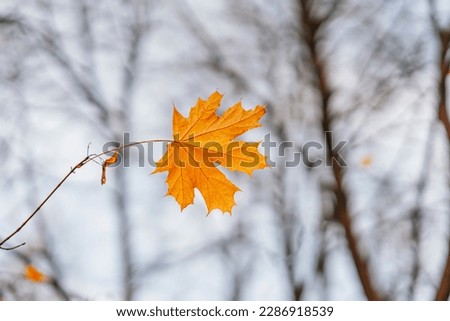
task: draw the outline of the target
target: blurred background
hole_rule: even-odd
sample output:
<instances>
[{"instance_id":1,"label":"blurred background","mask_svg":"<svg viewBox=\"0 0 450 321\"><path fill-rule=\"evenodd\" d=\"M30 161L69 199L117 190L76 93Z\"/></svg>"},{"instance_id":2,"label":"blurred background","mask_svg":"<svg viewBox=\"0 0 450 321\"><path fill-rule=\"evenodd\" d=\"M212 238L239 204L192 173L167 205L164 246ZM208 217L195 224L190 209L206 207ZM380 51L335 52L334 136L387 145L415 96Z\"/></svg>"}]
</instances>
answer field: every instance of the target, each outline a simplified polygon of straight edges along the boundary
<instances>
[{"instance_id":1,"label":"blurred background","mask_svg":"<svg viewBox=\"0 0 450 321\"><path fill-rule=\"evenodd\" d=\"M173 103L186 116L198 97L207 98L215 89L225 94L221 111L241 99L246 109L265 103L268 112L263 119L263 126L245 135L245 140L261 140L268 132L276 142L291 141L295 146L280 156L275 149L270 157L278 165L253 174L225 173L241 189L232 216L214 210L207 218L203 199L197 193L195 203L182 212L174 199L166 196L165 174L148 176L154 169L149 165L141 167L135 156L130 167L108 169L108 184L100 186L101 167L92 162L76 172L20 233L5 245L13 246L26 241L27 245L13 251L0 251L0 298L6 300L448 300L450 288L450 191L448 79L450 56L450 5L449 1L309 0L264 1L40 0L3 0L0 4L0 237L4 238L15 229L74 165L85 157L88 144L92 153L101 152L105 141L120 141L127 131L133 140L172 138L171 122ZM340 152L348 167L299 165L288 169L284 164L309 141L321 142L325 147L317 156L331 161L334 143L324 138L327 131L333 131L333 140L349 141ZM23 278L24 269L30 263L49 277L46 283L33 283ZM155 161L163 153L162 145L154 145Z\"/></svg>"}]
</instances>

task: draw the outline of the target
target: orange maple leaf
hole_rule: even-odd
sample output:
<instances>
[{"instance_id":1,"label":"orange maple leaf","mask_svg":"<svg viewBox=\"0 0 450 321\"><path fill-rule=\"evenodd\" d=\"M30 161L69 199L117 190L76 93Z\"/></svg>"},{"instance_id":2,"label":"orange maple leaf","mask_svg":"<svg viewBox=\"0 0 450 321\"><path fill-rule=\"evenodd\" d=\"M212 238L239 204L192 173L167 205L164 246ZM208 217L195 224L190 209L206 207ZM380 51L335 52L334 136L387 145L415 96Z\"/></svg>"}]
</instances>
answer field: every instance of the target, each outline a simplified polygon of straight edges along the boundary
<instances>
[{"instance_id":1,"label":"orange maple leaf","mask_svg":"<svg viewBox=\"0 0 450 321\"><path fill-rule=\"evenodd\" d=\"M25 279L26 279L33 282L39 283L44 282L48 280L47 276L41 272L36 268L32 265L30 264L25 267L24 274Z\"/></svg>"},{"instance_id":2,"label":"orange maple leaf","mask_svg":"<svg viewBox=\"0 0 450 321\"><path fill-rule=\"evenodd\" d=\"M241 101L226 110L224 114L219 117L216 113L223 95L215 91L206 101L199 98L195 106L191 108L188 119L181 115L175 107L173 114L173 141L169 144L166 152L156 164L156 168L153 173L168 171L167 181L168 189L167 195L173 196L179 204L182 210L194 202L194 189L197 187L204 199L209 213L214 209L219 209L223 212L230 212L235 204L234 195L239 189L215 166L220 165L234 171L240 171L251 175L254 170L267 167L265 156L258 152L259 143L235 140L233 139L253 128L260 127L259 119L265 114L265 108L259 105L251 110L243 110Z\"/></svg>"}]
</instances>

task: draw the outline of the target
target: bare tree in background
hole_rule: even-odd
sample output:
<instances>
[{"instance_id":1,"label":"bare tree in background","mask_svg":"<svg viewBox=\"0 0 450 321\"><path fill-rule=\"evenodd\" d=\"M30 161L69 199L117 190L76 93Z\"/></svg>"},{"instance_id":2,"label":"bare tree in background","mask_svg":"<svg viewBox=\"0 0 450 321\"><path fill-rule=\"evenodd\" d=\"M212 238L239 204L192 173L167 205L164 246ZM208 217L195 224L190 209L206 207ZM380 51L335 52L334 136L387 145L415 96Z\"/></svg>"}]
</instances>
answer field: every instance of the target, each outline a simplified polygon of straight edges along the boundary
<instances>
[{"instance_id":1,"label":"bare tree in background","mask_svg":"<svg viewBox=\"0 0 450 321\"><path fill-rule=\"evenodd\" d=\"M365 144L371 144L376 138L370 132L382 135L395 131L399 123L397 119L373 125L366 131L367 114L388 113L389 105L396 104L395 99L400 92L415 91L406 114L429 102L425 94L430 89L419 84L420 75L428 71L424 37L428 31L426 18L419 21L422 25L406 34L398 25L409 25L419 13L399 3L369 3L362 5L348 1L313 2L300 0L289 4L275 4L268 8L252 2L230 4L232 14L257 40L256 48L245 47L239 54L264 58L256 75L225 55L219 41L210 34L206 26L201 26L192 12L183 14L200 42L210 54L204 66L211 66L211 71L229 78L235 85L238 92L252 90L256 97L267 101L269 112L268 125L279 142L293 141L301 147L302 126L313 132L322 134L331 175L316 169L304 169L308 173L317 173L323 200L323 213L316 231L315 263L317 276L325 276L324 280L332 279L327 258L340 241L339 232L336 240L335 228L341 229L363 292L368 300L393 299L404 297L416 298L418 276L423 274L423 240L423 228L433 219L437 209L424 213L426 207L424 194L439 183L432 181L433 125L426 125L423 134L423 153L414 152L423 163L416 185L413 206L407 205L398 212L410 212L410 219L405 222L393 214L398 210L392 202L393 210L388 207L393 193L402 199L407 199L398 189L395 174L398 165L374 178L378 185L371 203L372 209L361 218L354 213L353 201L359 195L352 195L354 188L346 183L346 170L336 160L339 155L334 155L332 136L325 134L332 132L335 137L348 138L351 150L346 149L346 159ZM301 201L292 197L292 190L297 191L298 187L288 182L295 170L279 167L273 169L273 193L270 197L275 215L280 219L281 243L280 253L284 256L290 299L301 299L309 279L302 280L297 260L312 260L301 256L304 222L300 211ZM394 223L398 230L410 230L411 240L400 248L412 263L408 270L400 271L397 280L411 279L408 295L400 283L380 284L381 276L377 266L382 263L377 253L370 249L370 235L362 235L356 224L368 218L369 214L377 216L379 234L383 235L383 226ZM348 89L335 81L341 77L334 70L340 55L333 52L350 45L352 41L361 40L366 46L357 48L354 71L358 80L357 87ZM445 64L447 44L442 43L440 94L445 100L445 88L443 84L449 69ZM277 72L285 66L286 61L290 69L297 72L286 80L278 78ZM446 115L442 116L446 106L441 97L440 120L445 124ZM401 120L413 132L415 119ZM377 19L390 10L393 16L389 21ZM448 274L446 267L439 287L445 287ZM445 32L437 30L436 37L445 42ZM405 157L405 153L399 149L396 162ZM409 133L403 143L415 138ZM327 283L321 297L327 297ZM438 294L437 298L448 298L448 294ZM359 32L365 36L360 38L355 34Z\"/></svg>"},{"instance_id":2,"label":"bare tree in background","mask_svg":"<svg viewBox=\"0 0 450 321\"><path fill-rule=\"evenodd\" d=\"M16 33L26 41L31 41L29 49L41 52L68 79L71 86L70 91L81 99L80 103L86 106L85 110L75 116L85 118L87 122L104 133L104 138L118 142L123 141L123 133L132 131L132 125L133 105L132 100L136 79L139 75L138 65L140 57L142 39L146 37L150 29L150 2L140 1L118 4L125 20L119 22L119 15L113 18L124 38L124 43L119 44L123 49L122 66L120 72L118 102L104 95L104 85L97 74L98 70L96 54L103 49L104 45L96 35L97 22L94 17L102 14L95 5L87 1L73 1L74 15L76 23L74 32L77 36L69 40L76 40L71 46L78 46L82 58L81 62L67 50L67 41L52 18L60 8L51 1L44 1L36 4L42 15L51 19L37 22L29 21L26 17L14 12L4 17L4 21L17 29ZM122 300L133 300L135 291L135 275L133 263L133 252L131 241L132 226L130 222L128 184L124 171L115 171L116 176L113 199L115 203L118 230L117 245L119 256L118 261L122 267ZM51 253L44 249L45 256L51 264ZM23 167L29 169L29 165ZM62 299L68 299L67 295Z\"/></svg>"}]
</instances>

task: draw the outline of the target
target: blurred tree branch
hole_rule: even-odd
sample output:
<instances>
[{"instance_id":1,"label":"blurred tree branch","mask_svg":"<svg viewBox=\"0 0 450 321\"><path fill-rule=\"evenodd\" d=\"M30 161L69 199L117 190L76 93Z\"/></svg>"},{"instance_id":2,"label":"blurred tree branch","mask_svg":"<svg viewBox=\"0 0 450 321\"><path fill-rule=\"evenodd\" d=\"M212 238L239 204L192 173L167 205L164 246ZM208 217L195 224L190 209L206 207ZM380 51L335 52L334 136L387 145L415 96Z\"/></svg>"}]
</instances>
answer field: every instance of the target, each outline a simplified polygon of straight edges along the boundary
<instances>
[{"instance_id":1,"label":"blurred tree branch","mask_svg":"<svg viewBox=\"0 0 450 321\"><path fill-rule=\"evenodd\" d=\"M368 265L363 255L358 247L358 241L354 231L350 212L348 206L348 196L343 183L343 170L340 164L337 163L333 148L332 136L330 134L332 131L332 119L330 107L330 98L333 92L328 82L328 78L325 63L320 57L318 45L319 41L323 38L322 30L332 17L332 13L335 9L330 9L330 13L322 17L315 16L313 13L313 1L305 0L298 1L301 38L308 48L314 80L314 84L318 91L320 98L320 106L322 113L322 129L325 136L325 147L328 152L329 161L332 165L332 170L335 182L335 195L334 216L343 226L350 251L362 286L366 295L368 300L379 300L380 298L373 284L369 271Z\"/></svg>"},{"instance_id":2,"label":"blurred tree branch","mask_svg":"<svg viewBox=\"0 0 450 321\"><path fill-rule=\"evenodd\" d=\"M447 108L447 98L446 83L450 70L450 29L446 29L440 26L438 21L435 1L429 0L430 10L430 19L433 30L436 36L439 40L438 46L439 50L439 58L437 62L439 71L438 86L438 100L437 113L438 119L444 128L447 136L448 143L447 148L450 156L450 120ZM450 293L450 238L448 235L447 259L444 266L442 274L435 297L436 300L448 300Z\"/></svg>"}]
</instances>

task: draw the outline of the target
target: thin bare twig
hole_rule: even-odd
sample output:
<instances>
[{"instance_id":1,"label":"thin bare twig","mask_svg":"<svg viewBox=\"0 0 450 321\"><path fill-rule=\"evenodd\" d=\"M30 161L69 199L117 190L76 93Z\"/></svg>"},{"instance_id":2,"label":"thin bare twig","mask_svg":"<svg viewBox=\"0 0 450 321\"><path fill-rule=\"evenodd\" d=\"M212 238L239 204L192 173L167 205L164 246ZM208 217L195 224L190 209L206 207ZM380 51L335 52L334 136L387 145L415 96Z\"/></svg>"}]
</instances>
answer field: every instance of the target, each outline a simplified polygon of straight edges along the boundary
<instances>
[{"instance_id":1,"label":"thin bare twig","mask_svg":"<svg viewBox=\"0 0 450 321\"><path fill-rule=\"evenodd\" d=\"M88 163L108 153L117 151L121 151L124 149L135 145L148 143L151 142L172 142L172 140L162 139L158 139L154 140L144 140L130 143L120 147L98 154L94 154L86 156L85 158L74 166L70 170L53 189L47 196L18 228L4 239L0 243L0 250L13 250L22 246L27 243L22 243L18 245L11 247L3 247L3 245L13 237L25 227L33 218L47 202L53 195L76 170L82 167Z\"/></svg>"},{"instance_id":2,"label":"thin bare twig","mask_svg":"<svg viewBox=\"0 0 450 321\"><path fill-rule=\"evenodd\" d=\"M80 168L88 162L90 156L86 156L86 157L69 171L66 175L55 187L48 195L31 214L15 231L8 236L1 242L0 243L0 249L7 250L12 250L22 246L26 244L24 243L23 243L13 247L3 247L4 242L5 243L15 235L34 217L39 211L43 206L61 186L75 171L76 169Z\"/></svg>"}]
</instances>

